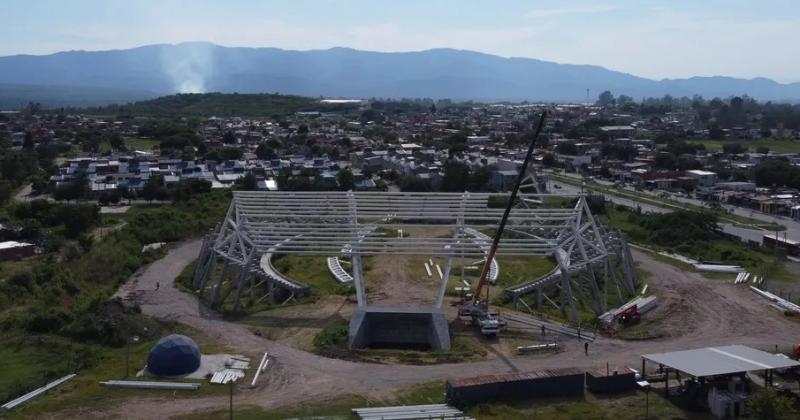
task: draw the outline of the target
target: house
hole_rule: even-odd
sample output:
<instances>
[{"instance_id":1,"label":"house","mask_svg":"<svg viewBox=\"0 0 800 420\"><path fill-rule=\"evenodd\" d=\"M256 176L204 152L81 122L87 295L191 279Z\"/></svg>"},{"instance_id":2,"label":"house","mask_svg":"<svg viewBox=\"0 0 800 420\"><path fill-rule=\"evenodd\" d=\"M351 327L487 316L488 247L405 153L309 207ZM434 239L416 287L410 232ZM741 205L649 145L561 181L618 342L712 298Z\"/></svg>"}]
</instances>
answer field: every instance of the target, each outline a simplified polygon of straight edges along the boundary
<instances>
[{"instance_id":1,"label":"house","mask_svg":"<svg viewBox=\"0 0 800 420\"><path fill-rule=\"evenodd\" d=\"M35 251L35 246L31 243L12 241L6 241L4 242L0 242L0 261L17 260L34 255Z\"/></svg>"},{"instance_id":2,"label":"house","mask_svg":"<svg viewBox=\"0 0 800 420\"><path fill-rule=\"evenodd\" d=\"M490 181L490 187L492 190L501 191L507 190L513 188L514 185L518 176L518 171L514 170L498 170L493 172Z\"/></svg>"},{"instance_id":3,"label":"house","mask_svg":"<svg viewBox=\"0 0 800 420\"><path fill-rule=\"evenodd\" d=\"M713 172L709 171L701 170L690 170L686 172L686 176L694 178L697 180L696 185L698 189L704 189L713 188L717 181L717 174Z\"/></svg>"}]
</instances>

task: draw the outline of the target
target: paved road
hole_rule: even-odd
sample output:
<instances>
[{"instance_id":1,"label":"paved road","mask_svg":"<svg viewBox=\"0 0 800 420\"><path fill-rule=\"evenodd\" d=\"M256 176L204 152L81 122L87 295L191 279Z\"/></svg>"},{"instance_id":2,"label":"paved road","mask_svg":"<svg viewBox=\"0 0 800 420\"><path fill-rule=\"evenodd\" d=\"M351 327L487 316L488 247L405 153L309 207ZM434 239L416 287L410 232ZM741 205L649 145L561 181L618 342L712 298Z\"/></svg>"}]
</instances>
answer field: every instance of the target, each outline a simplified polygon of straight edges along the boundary
<instances>
[{"instance_id":1,"label":"paved road","mask_svg":"<svg viewBox=\"0 0 800 420\"><path fill-rule=\"evenodd\" d=\"M615 204L622 205L629 208L641 208L642 212L659 213L665 213L673 211L672 209L663 207L648 203L641 203L635 200L610 194L604 194L606 199ZM764 234L770 233L760 229L753 229L745 228L728 223L718 223L722 231L740 238L745 241L754 241L760 243ZM552 190L572 194L580 194L581 188L576 186L556 181L551 181L562 188ZM787 225L788 236L791 240L793 234L789 231ZM798 227L798 232L797 237L800 238L800 227ZM780 233L782 238L783 232ZM785 225L787 223L781 222Z\"/></svg>"},{"instance_id":2,"label":"paved road","mask_svg":"<svg viewBox=\"0 0 800 420\"><path fill-rule=\"evenodd\" d=\"M271 407L296 405L306 401L328 400L343 396L356 394L374 398L385 397L409 385L448 378L562 367L599 368L609 364L616 367L639 366L641 354L704 346L736 343L770 347L776 343L789 344L800 336L800 324L787 321L744 288L717 281L709 281L695 274L682 272L671 266L654 260L636 251L633 256L650 274L648 281L660 298L660 315L664 320L664 328L672 337L668 339L630 342L602 337L590 345L590 357L583 355L582 343L566 339L562 351L554 355L524 356L467 363L424 366L363 364L317 356L253 334L243 325L225 321L199 303L195 298L172 287L171 282L189 262L197 257L201 241L196 240L181 244L132 278L123 288L137 290L143 313L158 318L177 321L190 326L217 342L255 357L267 350L276 360L262 384L254 389L241 390L236 402ZM133 399L116 407L107 407L110 412L93 412L96 417L152 418L225 408L228 400L222 395L192 399L181 405L170 397ZM160 290L155 290L156 281L161 284Z\"/></svg>"},{"instance_id":3,"label":"paved road","mask_svg":"<svg viewBox=\"0 0 800 420\"><path fill-rule=\"evenodd\" d=\"M724 207L732 212L736 215L753 219L768 223L776 223L785 226L787 230L779 232L781 237L786 234L788 239L800 240L800 222L789 217L769 214L764 213L747 208L729 205ZM747 229L726 224L721 224L725 232L738 236L746 240L753 240L760 243L764 233L770 232L759 229ZM671 200L696 206L703 207L707 206L707 202L689 197L672 196ZM562 189L576 192L580 191L580 187L576 187L563 183L554 180L550 183L561 185ZM643 211L655 211L664 212L664 208L650 205L646 206L642 204ZM575 174L560 173L559 176L567 176L580 181L583 178ZM593 181L608 187L613 186L612 182L601 180ZM652 195L655 199L660 199L657 193L645 191L636 191L640 193ZM614 202L618 200L633 201L623 199L606 194L606 196ZM633 192L634 190L630 188L625 189Z\"/></svg>"}]
</instances>

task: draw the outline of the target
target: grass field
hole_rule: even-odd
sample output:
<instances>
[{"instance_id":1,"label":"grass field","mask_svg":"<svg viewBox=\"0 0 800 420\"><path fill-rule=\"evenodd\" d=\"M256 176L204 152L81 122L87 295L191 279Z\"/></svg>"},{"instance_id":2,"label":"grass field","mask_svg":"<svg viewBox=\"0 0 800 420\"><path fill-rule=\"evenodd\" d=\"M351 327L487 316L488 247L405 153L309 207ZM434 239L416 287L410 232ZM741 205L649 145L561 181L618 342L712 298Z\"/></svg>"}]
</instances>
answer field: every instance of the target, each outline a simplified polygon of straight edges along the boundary
<instances>
[{"instance_id":1,"label":"grass field","mask_svg":"<svg viewBox=\"0 0 800 420\"><path fill-rule=\"evenodd\" d=\"M765 139L753 140L722 140L703 139L699 140L686 140L690 143L701 144L705 146L708 151L717 151L722 149L723 145L728 144L738 143L745 147L751 152L756 152L757 147L767 147L771 152L788 153L800 153L800 141L790 140Z\"/></svg>"},{"instance_id":2,"label":"grass field","mask_svg":"<svg viewBox=\"0 0 800 420\"><path fill-rule=\"evenodd\" d=\"M633 222L629 216L629 212L608 208L605 214L601 215L600 219L606 224L617 228L625 233L628 240L657 251L670 251L696 260L740 265L754 275L763 276L769 281L784 283L797 281L798 276L788 270L783 262L771 253L761 249L749 247L737 241L722 238L695 244L691 247L687 244L685 249L669 249L647 241L649 234L645 228ZM657 254L653 254L655 258L688 271L695 271L692 266ZM700 273L711 279L732 279L735 275L730 274Z\"/></svg>"},{"instance_id":3,"label":"grass field","mask_svg":"<svg viewBox=\"0 0 800 420\"><path fill-rule=\"evenodd\" d=\"M226 387L211 386L205 382L197 391L184 392L114 389L101 386L99 381L115 379L124 379L127 348L123 347L115 348L90 344L82 346L83 350L81 354L73 354L75 347L67 340L52 336L43 336L39 339L29 337L14 341L15 345L8 345L0 349L0 356L3 361L3 372L0 376L0 396L10 386L15 386L8 379L41 378L41 385L74 370L68 367L90 357L93 361L93 366L79 371L76 377L49 393L16 410L15 414L25 418L39 418L46 413L52 413L64 410L68 412L79 409L84 410L91 407L108 407L114 401L138 397L151 397L166 396L178 398L188 398L205 395L223 394L228 391ZM128 379L135 379L135 373L145 365L149 350L156 343L157 339L149 339L130 345L130 375ZM213 344L197 332L180 325L173 325L164 333L174 332L189 335L196 341L204 355L225 352L230 350ZM61 370L45 379L48 369L60 368L65 364L66 372ZM63 417L74 417L74 415L67 415Z\"/></svg>"},{"instance_id":4,"label":"grass field","mask_svg":"<svg viewBox=\"0 0 800 420\"><path fill-rule=\"evenodd\" d=\"M584 397L553 399L531 400L512 403L490 402L464 408L465 414L474 418L485 419L529 419L534 418L564 420L569 419L625 419L644 418L646 405L650 419L664 419L677 420L682 419L699 420L712 419L708 414L686 412L664 397L662 392L650 392L647 396L642 392L635 392L616 396L597 396L587 392ZM369 400L359 396L352 396L316 404L304 404L298 407L269 410L252 406L235 409L235 418L242 419L328 418L347 419L357 419L351 412L352 408L400 405L440 404L445 402L444 387L442 382L433 382L409 388L397 397L383 400ZM227 417L227 411L221 409L213 412L188 415L178 418L189 420L222 419Z\"/></svg>"},{"instance_id":5,"label":"grass field","mask_svg":"<svg viewBox=\"0 0 800 420\"><path fill-rule=\"evenodd\" d=\"M127 149L129 150L148 151L152 150L160 144L159 140L152 139L138 138L125 138L124 141ZM111 146L108 141L102 141L100 144L100 152L111 152Z\"/></svg>"}]
</instances>

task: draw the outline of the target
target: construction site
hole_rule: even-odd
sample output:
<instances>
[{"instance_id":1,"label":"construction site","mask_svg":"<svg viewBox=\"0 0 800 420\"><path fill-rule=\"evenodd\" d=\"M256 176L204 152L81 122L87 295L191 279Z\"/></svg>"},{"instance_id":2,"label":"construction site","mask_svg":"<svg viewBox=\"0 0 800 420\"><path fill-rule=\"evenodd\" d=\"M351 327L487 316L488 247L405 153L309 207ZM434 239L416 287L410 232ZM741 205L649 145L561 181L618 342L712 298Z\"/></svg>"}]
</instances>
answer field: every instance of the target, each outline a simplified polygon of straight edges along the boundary
<instances>
[{"instance_id":1,"label":"construction site","mask_svg":"<svg viewBox=\"0 0 800 420\"><path fill-rule=\"evenodd\" d=\"M747 281L747 274L722 265L709 268L731 278L710 279L670 263L666 257L628 243L622 233L601 223L591 210L601 196L550 193L541 178L530 168L520 175L513 190L507 194L469 193L235 191L225 218L203 238L184 242L131 278L122 288L147 316L179 323L227 350L206 353L191 337L175 334L161 338L144 359L131 361L137 379L101 381L102 387L172 391L173 397L151 395L128 399L104 410L100 416L163 418L230 408L232 417L235 403L257 410L285 409L296 417L317 416L314 407L357 395L342 418L393 419L531 417L552 400L576 404L599 400L648 401L646 406L626 407L621 418L733 418L750 416L748 405L756 390L769 389L797 396L800 349L791 346L800 335L799 308ZM70 380L72 374L9 403L10 410ZM412 403L394 404L407 388L429 389L431 397L412 399ZM201 388L227 386L228 392L190 396ZM661 401L651 416L649 401L651 390ZM577 417L604 417L597 413L582 413Z\"/></svg>"}]
</instances>

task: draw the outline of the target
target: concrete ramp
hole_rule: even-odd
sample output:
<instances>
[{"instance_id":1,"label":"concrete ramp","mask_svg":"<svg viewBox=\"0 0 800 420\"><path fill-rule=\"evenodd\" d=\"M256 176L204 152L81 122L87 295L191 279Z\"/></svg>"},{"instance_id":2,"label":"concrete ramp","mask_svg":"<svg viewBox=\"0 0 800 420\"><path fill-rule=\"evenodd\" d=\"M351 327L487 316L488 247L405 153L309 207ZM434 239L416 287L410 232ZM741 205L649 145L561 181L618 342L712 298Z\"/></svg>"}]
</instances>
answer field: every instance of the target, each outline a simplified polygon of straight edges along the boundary
<instances>
[{"instance_id":1,"label":"concrete ramp","mask_svg":"<svg viewBox=\"0 0 800 420\"><path fill-rule=\"evenodd\" d=\"M412 347L429 348L435 350L450 350L450 340L448 324L443 308L398 307L367 307L356 308L350 321L348 343L350 348L355 349L369 347L388 347L407 348Z\"/></svg>"}]
</instances>

